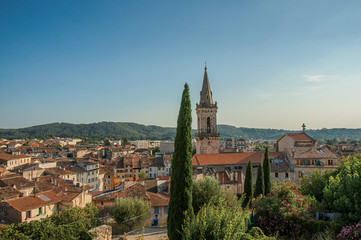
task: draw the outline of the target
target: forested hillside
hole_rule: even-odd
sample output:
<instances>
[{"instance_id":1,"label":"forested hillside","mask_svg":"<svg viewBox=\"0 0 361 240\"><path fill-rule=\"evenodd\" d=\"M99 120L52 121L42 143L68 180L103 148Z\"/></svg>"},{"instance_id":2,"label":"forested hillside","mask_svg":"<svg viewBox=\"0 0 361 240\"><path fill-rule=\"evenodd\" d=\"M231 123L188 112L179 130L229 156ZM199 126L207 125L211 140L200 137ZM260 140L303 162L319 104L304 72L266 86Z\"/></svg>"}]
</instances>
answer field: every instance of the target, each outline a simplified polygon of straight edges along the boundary
<instances>
[{"instance_id":1,"label":"forested hillside","mask_svg":"<svg viewBox=\"0 0 361 240\"><path fill-rule=\"evenodd\" d=\"M84 138L95 139L102 139L106 138L113 139L120 139L126 137L130 139L150 139L171 140L175 138L176 128L163 127L151 125L148 126L135 123L123 122L98 122L100 123L82 124L58 123L54 123L17 129L0 129L0 138L12 139L19 138L39 138L62 137ZM219 125L218 128L222 139L225 139L233 137L237 138L241 137L251 139L263 139L268 140L277 139L287 132L295 132L287 130L250 128L236 127L228 125ZM361 129L356 129L337 128L333 129L307 130L308 135L320 140L325 139L343 138L354 139L361 139ZM194 129L193 134L196 132Z\"/></svg>"}]
</instances>

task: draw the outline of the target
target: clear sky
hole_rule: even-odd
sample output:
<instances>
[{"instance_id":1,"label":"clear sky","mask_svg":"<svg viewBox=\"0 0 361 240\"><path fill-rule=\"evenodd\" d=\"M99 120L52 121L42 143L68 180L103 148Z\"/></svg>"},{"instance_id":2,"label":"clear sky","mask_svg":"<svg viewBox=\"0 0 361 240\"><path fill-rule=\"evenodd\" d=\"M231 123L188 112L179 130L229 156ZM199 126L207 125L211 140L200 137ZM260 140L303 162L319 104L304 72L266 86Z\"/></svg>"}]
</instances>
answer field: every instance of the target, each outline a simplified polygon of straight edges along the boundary
<instances>
[{"instance_id":1,"label":"clear sky","mask_svg":"<svg viewBox=\"0 0 361 240\"><path fill-rule=\"evenodd\" d=\"M94 1L54 0L32 1L0 0L0 128L16 128L54 122L87 123L103 121L131 122L164 126L175 126L184 83L189 82L193 109L199 100L205 61L207 65L214 100L218 102L218 123L245 127L295 129L300 129L303 122L311 129L340 127L361 128L361 1L303 0L265 1L176 1L162 0ZM193 126L196 126L194 110Z\"/></svg>"}]
</instances>

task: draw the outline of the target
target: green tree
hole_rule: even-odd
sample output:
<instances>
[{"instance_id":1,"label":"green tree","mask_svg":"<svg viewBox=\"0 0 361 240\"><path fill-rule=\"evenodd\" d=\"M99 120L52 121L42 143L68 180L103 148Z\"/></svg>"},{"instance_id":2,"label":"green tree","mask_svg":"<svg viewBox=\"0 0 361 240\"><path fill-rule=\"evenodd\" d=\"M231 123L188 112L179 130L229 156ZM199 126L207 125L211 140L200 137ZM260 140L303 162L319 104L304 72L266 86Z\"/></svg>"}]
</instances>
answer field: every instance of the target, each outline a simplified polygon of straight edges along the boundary
<instances>
[{"instance_id":1,"label":"green tree","mask_svg":"<svg viewBox=\"0 0 361 240\"><path fill-rule=\"evenodd\" d=\"M124 146L130 144L128 137L124 137L122 140L122 145Z\"/></svg>"},{"instance_id":2,"label":"green tree","mask_svg":"<svg viewBox=\"0 0 361 240\"><path fill-rule=\"evenodd\" d=\"M211 199L208 204L204 205L197 214L194 221L186 221L183 227L182 236L178 239L189 240L220 239L225 239L229 240L234 239L246 239L250 240L263 239L275 239L273 238L269 238L263 234L262 230L258 228L253 228L248 232L247 222L248 224L250 221L250 210L241 208L241 201L234 206L229 206L227 201L221 197Z\"/></svg>"},{"instance_id":3,"label":"green tree","mask_svg":"<svg viewBox=\"0 0 361 240\"><path fill-rule=\"evenodd\" d=\"M148 178L147 174L143 172L142 172L137 176L141 179L145 179Z\"/></svg>"},{"instance_id":4,"label":"green tree","mask_svg":"<svg viewBox=\"0 0 361 240\"><path fill-rule=\"evenodd\" d=\"M264 194L267 195L270 193L271 187L271 169L269 155L269 150L267 146L265 153L263 162L264 180Z\"/></svg>"},{"instance_id":5,"label":"green tree","mask_svg":"<svg viewBox=\"0 0 361 240\"><path fill-rule=\"evenodd\" d=\"M251 160L250 160L246 170L245 184L244 189L245 199L245 203L248 204L249 202L253 197L253 182L252 169L252 165Z\"/></svg>"},{"instance_id":6,"label":"green tree","mask_svg":"<svg viewBox=\"0 0 361 240\"><path fill-rule=\"evenodd\" d=\"M97 217L99 212L98 208L93 205L89 204L87 204L85 208L77 207L72 207L74 208L69 207L61 212L61 214L55 213L50 217L52 222L53 222L57 225L67 224L75 222L79 220L81 220L86 223L90 226L92 224L91 219L93 219Z\"/></svg>"},{"instance_id":7,"label":"green tree","mask_svg":"<svg viewBox=\"0 0 361 240\"><path fill-rule=\"evenodd\" d=\"M77 207L64 209L61 214L55 213L51 216L39 221L24 222L16 225L15 224L5 227L0 227L1 234L0 239L27 240L33 239L46 240L68 239L71 240L90 240L94 238L94 234L89 233L89 229L96 227L99 223L93 219L97 216L98 210L95 206L88 205L84 208Z\"/></svg>"},{"instance_id":8,"label":"green tree","mask_svg":"<svg viewBox=\"0 0 361 240\"><path fill-rule=\"evenodd\" d=\"M192 178L192 148L191 125L192 124L191 107L188 84L184 84L184 90L182 95L182 99L177 122L177 129L174 147L175 147L172 164L171 189L168 217L168 236L170 240L176 240L181 239L182 224L184 223L187 214L192 219L194 214L192 204L192 187L193 183Z\"/></svg>"},{"instance_id":9,"label":"green tree","mask_svg":"<svg viewBox=\"0 0 361 240\"><path fill-rule=\"evenodd\" d=\"M257 197L261 195L262 194L263 196L265 192L264 179L264 173L262 164L259 164L258 169L256 183L256 185L254 197Z\"/></svg>"},{"instance_id":10,"label":"green tree","mask_svg":"<svg viewBox=\"0 0 361 240\"><path fill-rule=\"evenodd\" d=\"M320 202L324 200L324 193L323 191L329 180L331 176L335 177L337 173L337 171L326 171L323 175L322 173L321 175L319 171L312 171L309 176L305 176L301 178L300 179L300 190L303 195L307 195L314 196L318 202Z\"/></svg>"},{"instance_id":11,"label":"green tree","mask_svg":"<svg viewBox=\"0 0 361 240\"><path fill-rule=\"evenodd\" d=\"M137 198L120 198L116 200L115 204L111 206L110 211L111 215L120 226L123 232L127 232L136 228L141 227L146 219L148 219L150 208L149 202L145 200Z\"/></svg>"},{"instance_id":12,"label":"green tree","mask_svg":"<svg viewBox=\"0 0 361 240\"><path fill-rule=\"evenodd\" d=\"M335 211L342 213L345 220L352 222L360 221L361 211L361 155L359 154L354 156L349 156L343 160L341 164L338 168L338 172L335 177L331 176L329 180L324 189L324 195L327 202L333 209Z\"/></svg>"},{"instance_id":13,"label":"green tree","mask_svg":"<svg viewBox=\"0 0 361 240\"><path fill-rule=\"evenodd\" d=\"M192 196L193 200L192 202L195 215L200 209L202 207L210 201L212 197L217 196L220 194L220 190L219 183L215 178L209 176L205 176L204 178L195 182L194 181Z\"/></svg>"}]
</instances>

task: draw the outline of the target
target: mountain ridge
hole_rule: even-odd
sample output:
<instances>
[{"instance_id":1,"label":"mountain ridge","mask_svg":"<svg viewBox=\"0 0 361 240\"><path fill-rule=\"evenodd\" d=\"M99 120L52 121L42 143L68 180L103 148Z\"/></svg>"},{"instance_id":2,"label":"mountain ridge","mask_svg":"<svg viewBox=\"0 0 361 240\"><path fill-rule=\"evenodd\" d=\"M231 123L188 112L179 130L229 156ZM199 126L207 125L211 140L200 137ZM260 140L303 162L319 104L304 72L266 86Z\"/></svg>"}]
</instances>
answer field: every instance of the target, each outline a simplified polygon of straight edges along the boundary
<instances>
[{"instance_id":1,"label":"mountain ridge","mask_svg":"<svg viewBox=\"0 0 361 240\"><path fill-rule=\"evenodd\" d=\"M176 132L176 127L163 127L155 125L145 125L132 122L108 122L105 121L96 123L85 123L77 124L60 122L37 125L29 127L8 129L0 129L0 138L14 139L19 138L39 138L62 137L84 138L101 139L107 138L112 139L120 139L126 137L130 139L149 139L170 140L174 139ZM225 124L219 124L218 129L222 140L233 137L238 138L255 139L276 140L285 133L290 132L299 132L301 131L279 129L263 128L255 128L237 127ZM348 128L333 128L329 129L323 128L324 129L306 130L307 134L316 139L321 140L338 138L361 139L361 128L352 129ZM193 135L197 130L192 130Z\"/></svg>"}]
</instances>

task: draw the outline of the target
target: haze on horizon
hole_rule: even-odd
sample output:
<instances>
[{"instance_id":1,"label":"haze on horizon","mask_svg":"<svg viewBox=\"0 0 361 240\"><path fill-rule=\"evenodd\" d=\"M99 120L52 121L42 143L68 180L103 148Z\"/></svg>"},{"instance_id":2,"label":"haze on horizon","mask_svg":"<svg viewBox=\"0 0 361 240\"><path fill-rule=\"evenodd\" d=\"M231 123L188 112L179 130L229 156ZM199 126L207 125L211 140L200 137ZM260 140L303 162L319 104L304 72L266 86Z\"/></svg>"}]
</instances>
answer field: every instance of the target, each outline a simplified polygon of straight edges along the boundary
<instances>
[{"instance_id":1,"label":"haze on horizon","mask_svg":"<svg viewBox=\"0 0 361 240\"><path fill-rule=\"evenodd\" d=\"M361 28L360 1L245 1L205 1L187 2L153 1L23 1L3 0L0 5L0 128L18 128L55 122L88 123L104 121L125 122L174 127L176 123L184 82L189 83L193 110L199 98L206 60L214 100L218 102L218 123L242 127L300 130L302 123L306 123L308 129L333 128L361 128ZM196 128L195 110L193 112L193 128Z\"/></svg>"}]
</instances>

